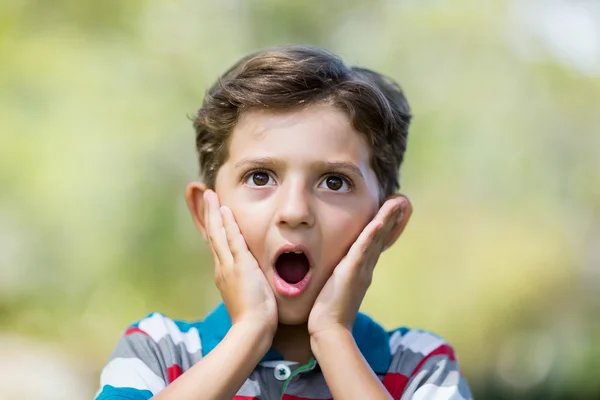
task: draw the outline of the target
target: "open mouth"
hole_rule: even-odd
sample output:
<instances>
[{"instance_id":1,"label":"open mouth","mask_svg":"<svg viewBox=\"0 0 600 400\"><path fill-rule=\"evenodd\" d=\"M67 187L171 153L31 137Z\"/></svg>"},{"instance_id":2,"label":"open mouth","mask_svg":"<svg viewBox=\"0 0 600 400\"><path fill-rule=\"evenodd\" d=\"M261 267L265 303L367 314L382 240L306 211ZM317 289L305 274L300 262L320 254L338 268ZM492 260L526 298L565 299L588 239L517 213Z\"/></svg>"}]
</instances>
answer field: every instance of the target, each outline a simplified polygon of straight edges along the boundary
<instances>
[{"instance_id":1,"label":"open mouth","mask_svg":"<svg viewBox=\"0 0 600 400\"><path fill-rule=\"evenodd\" d=\"M281 296L292 297L299 296L307 287L311 279L311 259L305 248L300 245L287 245L279 250L279 254L273 263L275 272L274 277L276 290Z\"/></svg>"},{"instance_id":2,"label":"open mouth","mask_svg":"<svg viewBox=\"0 0 600 400\"><path fill-rule=\"evenodd\" d=\"M309 271L310 267L308 259L304 253L300 251L294 252L286 252L281 254L276 260L275 267L278 275L288 284L296 284L300 282L305 278Z\"/></svg>"}]
</instances>

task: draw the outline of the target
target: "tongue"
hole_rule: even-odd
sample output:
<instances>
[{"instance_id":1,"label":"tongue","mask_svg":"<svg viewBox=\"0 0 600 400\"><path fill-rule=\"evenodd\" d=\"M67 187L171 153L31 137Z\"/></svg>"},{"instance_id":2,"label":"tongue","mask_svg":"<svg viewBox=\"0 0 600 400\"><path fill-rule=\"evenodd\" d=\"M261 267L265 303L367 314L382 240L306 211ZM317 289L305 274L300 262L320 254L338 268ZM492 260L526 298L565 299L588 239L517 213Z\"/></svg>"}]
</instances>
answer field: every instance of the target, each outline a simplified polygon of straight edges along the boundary
<instances>
[{"instance_id":1,"label":"tongue","mask_svg":"<svg viewBox=\"0 0 600 400\"><path fill-rule=\"evenodd\" d=\"M276 266L277 272L282 279L291 284L299 283L306 275L309 269L308 260L304 254L284 253L277 259Z\"/></svg>"}]
</instances>

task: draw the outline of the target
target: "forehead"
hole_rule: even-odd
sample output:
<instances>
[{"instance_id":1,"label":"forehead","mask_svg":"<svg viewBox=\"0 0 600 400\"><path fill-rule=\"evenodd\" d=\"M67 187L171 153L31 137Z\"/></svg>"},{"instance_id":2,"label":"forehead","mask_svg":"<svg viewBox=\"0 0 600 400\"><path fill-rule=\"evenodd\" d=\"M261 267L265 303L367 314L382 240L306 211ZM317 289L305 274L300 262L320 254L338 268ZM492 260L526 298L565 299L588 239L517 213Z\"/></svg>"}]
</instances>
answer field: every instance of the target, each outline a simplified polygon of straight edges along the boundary
<instances>
[{"instance_id":1,"label":"forehead","mask_svg":"<svg viewBox=\"0 0 600 400\"><path fill-rule=\"evenodd\" d=\"M363 135L354 129L346 113L336 108L326 105L312 105L302 109L282 112L259 110L252 111L242 114L232 133L229 145L229 159L236 159L263 154L284 157L288 160L325 161L352 161L358 164L360 169L368 167L370 158L370 150Z\"/></svg>"}]
</instances>

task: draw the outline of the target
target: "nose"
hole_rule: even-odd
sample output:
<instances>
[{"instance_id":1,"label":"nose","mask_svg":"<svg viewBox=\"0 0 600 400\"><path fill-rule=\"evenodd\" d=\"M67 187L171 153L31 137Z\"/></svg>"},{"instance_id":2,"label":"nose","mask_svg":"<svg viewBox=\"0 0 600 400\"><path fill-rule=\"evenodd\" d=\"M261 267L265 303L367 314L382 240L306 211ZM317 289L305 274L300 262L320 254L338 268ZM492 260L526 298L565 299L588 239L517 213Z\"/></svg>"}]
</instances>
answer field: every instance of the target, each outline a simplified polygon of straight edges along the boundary
<instances>
[{"instance_id":1,"label":"nose","mask_svg":"<svg viewBox=\"0 0 600 400\"><path fill-rule=\"evenodd\" d=\"M289 180L281 185L278 190L277 223L280 227L286 226L290 228L309 227L313 226L314 222L314 216L311 204L310 194L304 183L300 181L293 181Z\"/></svg>"}]
</instances>

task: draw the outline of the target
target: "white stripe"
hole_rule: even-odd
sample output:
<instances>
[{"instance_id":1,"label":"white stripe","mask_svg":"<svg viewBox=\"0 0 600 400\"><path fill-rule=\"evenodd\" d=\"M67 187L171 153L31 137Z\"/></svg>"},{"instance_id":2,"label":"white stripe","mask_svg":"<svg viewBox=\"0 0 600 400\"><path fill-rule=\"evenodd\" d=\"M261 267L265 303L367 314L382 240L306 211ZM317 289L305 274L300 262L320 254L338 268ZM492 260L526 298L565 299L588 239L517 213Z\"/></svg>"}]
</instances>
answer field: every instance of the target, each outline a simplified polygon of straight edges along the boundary
<instances>
[{"instance_id":1,"label":"white stripe","mask_svg":"<svg viewBox=\"0 0 600 400\"><path fill-rule=\"evenodd\" d=\"M108 385L116 387L131 388L141 390L149 390L155 395L161 391L166 387L164 380L158 376L145 364L140 359L134 358L115 358L109 362L102 372L100 379L101 387Z\"/></svg>"},{"instance_id":2,"label":"white stripe","mask_svg":"<svg viewBox=\"0 0 600 400\"><path fill-rule=\"evenodd\" d=\"M436 336L424 331L411 330L405 335L401 338L400 343L401 345L410 350L417 353L420 353L426 356L441 345L446 343L445 341Z\"/></svg>"},{"instance_id":3,"label":"white stripe","mask_svg":"<svg viewBox=\"0 0 600 400\"><path fill-rule=\"evenodd\" d=\"M259 365L266 367L273 368L282 364L289 366L293 365L298 364L297 362L282 360L273 360L269 361L264 361L259 363Z\"/></svg>"},{"instance_id":4,"label":"white stripe","mask_svg":"<svg viewBox=\"0 0 600 400\"><path fill-rule=\"evenodd\" d=\"M140 321L139 328L145 332L156 342L167 336L171 338L175 345L183 343L189 353L193 354L201 350L201 344L198 330L194 327L187 332L180 331L175 322L159 313L153 313L151 316Z\"/></svg>"},{"instance_id":5,"label":"white stripe","mask_svg":"<svg viewBox=\"0 0 600 400\"><path fill-rule=\"evenodd\" d=\"M401 331L396 330L391 336L389 340L389 344L392 356L396 353L396 352L401 343L402 336L400 332Z\"/></svg>"},{"instance_id":6,"label":"white stripe","mask_svg":"<svg viewBox=\"0 0 600 400\"><path fill-rule=\"evenodd\" d=\"M432 384L425 384L417 390L411 398L413 400L426 400L430 399L443 400L465 400L460 394L457 386L447 387L442 387Z\"/></svg>"}]
</instances>

